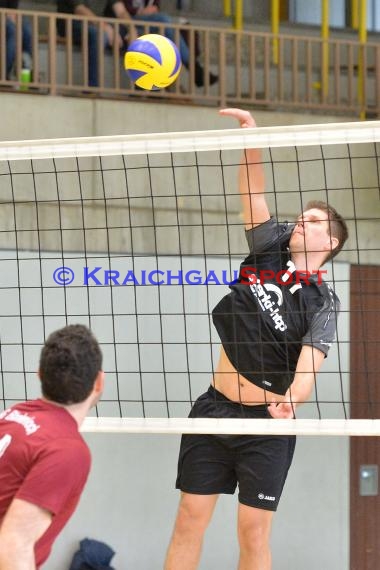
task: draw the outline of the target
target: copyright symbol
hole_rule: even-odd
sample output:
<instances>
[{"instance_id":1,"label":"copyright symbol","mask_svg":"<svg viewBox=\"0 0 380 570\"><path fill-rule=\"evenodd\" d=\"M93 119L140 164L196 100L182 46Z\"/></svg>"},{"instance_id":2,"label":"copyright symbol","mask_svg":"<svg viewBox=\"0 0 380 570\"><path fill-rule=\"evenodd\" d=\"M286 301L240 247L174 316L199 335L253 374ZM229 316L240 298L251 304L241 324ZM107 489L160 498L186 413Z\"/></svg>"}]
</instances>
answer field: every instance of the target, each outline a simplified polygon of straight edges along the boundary
<instances>
[{"instance_id":1,"label":"copyright symbol","mask_svg":"<svg viewBox=\"0 0 380 570\"><path fill-rule=\"evenodd\" d=\"M59 285L68 285L72 283L74 279L74 273L70 268L66 267L63 266L56 269L53 274L53 278L55 282Z\"/></svg>"}]
</instances>

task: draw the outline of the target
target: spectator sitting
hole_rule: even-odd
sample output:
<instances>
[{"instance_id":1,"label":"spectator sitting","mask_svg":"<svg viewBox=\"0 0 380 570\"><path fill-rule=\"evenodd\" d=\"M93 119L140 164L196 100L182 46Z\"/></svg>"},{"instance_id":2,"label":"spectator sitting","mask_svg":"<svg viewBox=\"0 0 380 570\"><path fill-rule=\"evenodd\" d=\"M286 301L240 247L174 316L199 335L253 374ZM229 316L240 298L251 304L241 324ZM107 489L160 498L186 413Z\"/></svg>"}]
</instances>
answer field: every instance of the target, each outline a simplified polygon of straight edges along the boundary
<instances>
[{"instance_id":1,"label":"spectator sitting","mask_svg":"<svg viewBox=\"0 0 380 570\"><path fill-rule=\"evenodd\" d=\"M94 23L88 23L88 74L89 78L88 83L90 87L97 87L99 83L98 74L98 33L99 27ZM92 0L57 0L57 11L61 13L72 14L83 16L88 16L98 18L92 6ZM103 42L104 48L113 47L116 41L117 46L121 49L127 39L115 34L114 27L104 21L101 26L103 33ZM113 17L119 18L125 20L131 20L130 16L123 4L120 0L108 0ZM82 35L83 21L77 20L73 20L72 25L72 35L74 45L82 46ZM57 31L60 36L66 37L66 20L57 19ZM134 26L131 26L129 30L129 39L133 39L136 36Z\"/></svg>"},{"instance_id":2,"label":"spectator sitting","mask_svg":"<svg viewBox=\"0 0 380 570\"><path fill-rule=\"evenodd\" d=\"M12 70L16 59L16 48L17 44L16 39L16 14L8 14L6 18L6 78L10 79ZM32 35L30 23L24 16L22 19L22 46L23 58L22 65L24 68L31 69L32 65ZM6 8L14 10L18 8L19 0L0 0L0 8Z\"/></svg>"},{"instance_id":3,"label":"spectator sitting","mask_svg":"<svg viewBox=\"0 0 380 570\"><path fill-rule=\"evenodd\" d=\"M164 29L164 35L175 43L175 30L170 25L175 22L169 15L160 11L160 0L122 0L127 11L133 19L149 22L162 23L166 23L170 26ZM190 52L188 44L185 39L184 34L181 33L179 37L179 48L182 61L185 67L189 69L190 63ZM194 76L194 80L197 87L202 87L205 82L204 70L200 63L195 58ZM112 10L112 0L108 0L104 14L107 17L113 17ZM210 72L208 81L211 86L218 81L218 77L214 74ZM149 28L151 33L160 33L160 29L156 25ZM143 32L143 29L139 25L136 30L140 36Z\"/></svg>"}]
</instances>

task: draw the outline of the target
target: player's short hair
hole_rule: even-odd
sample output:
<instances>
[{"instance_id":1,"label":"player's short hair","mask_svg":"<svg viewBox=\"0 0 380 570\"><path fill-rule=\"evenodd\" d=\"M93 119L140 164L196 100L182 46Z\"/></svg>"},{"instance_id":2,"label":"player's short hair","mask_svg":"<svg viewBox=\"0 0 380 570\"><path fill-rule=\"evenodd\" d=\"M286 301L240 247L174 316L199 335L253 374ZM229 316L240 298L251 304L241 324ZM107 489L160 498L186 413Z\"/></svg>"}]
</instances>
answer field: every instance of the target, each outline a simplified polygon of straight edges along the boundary
<instances>
[{"instance_id":1,"label":"player's short hair","mask_svg":"<svg viewBox=\"0 0 380 570\"><path fill-rule=\"evenodd\" d=\"M95 379L102 368L102 352L96 339L89 329L81 324L67 326L52 333L46 341L40 356L39 371L42 387L42 395L52 401L66 405L82 402L89 396L93 388Z\"/></svg>"},{"instance_id":2,"label":"player's short hair","mask_svg":"<svg viewBox=\"0 0 380 570\"><path fill-rule=\"evenodd\" d=\"M340 252L348 238L348 228L346 222L342 216L338 213L336 209L326 202L315 200L307 203L305 210L318 209L324 212L328 215L329 227L329 235L336 238L338 240L338 244L328 255L324 262L328 261L334 257Z\"/></svg>"}]
</instances>

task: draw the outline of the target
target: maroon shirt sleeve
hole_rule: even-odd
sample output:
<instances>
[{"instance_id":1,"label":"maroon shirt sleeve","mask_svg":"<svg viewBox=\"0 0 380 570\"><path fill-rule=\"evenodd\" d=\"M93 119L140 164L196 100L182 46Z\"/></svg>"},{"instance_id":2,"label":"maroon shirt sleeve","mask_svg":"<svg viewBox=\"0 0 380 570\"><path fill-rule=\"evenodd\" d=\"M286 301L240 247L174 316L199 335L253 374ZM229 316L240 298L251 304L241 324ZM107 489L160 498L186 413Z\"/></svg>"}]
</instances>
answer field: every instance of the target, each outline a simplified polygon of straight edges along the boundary
<instances>
[{"instance_id":1,"label":"maroon shirt sleeve","mask_svg":"<svg viewBox=\"0 0 380 570\"><path fill-rule=\"evenodd\" d=\"M30 502L50 512L53 516L51 524L35 545L35 558L37 569L41 566L49 556L54 541L73 513L78 503L89 473L91 461L89 449L81 438L76 439L70 438L58 438L46 446L36 459L34 464L16 495L17 498Z\"/></svg>"},{"instance_id":2,"label":"maroon shirt sleeve","mask_svg":"<svg viewBox=\"0 0 380 570\"><path fill-rule=\"evenodd\" d=\"M56 515L68 504L73 496L79 497L87 479L91 463L90 453L86 445L81 439L75 440L68 438L55 440L42 450L17 493L16 497L37 505Z\"/></svg>"}]
</instances>

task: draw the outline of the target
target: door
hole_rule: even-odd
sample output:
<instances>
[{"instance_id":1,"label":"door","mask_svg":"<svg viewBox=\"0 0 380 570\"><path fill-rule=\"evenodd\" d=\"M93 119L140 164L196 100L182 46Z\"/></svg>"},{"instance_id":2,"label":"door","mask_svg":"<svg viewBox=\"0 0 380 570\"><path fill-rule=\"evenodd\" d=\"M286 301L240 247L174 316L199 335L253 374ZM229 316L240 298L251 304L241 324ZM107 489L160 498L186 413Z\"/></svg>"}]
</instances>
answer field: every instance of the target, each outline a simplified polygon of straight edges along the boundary
<instances>
[{"instance_id":1,"label":"door","mask_svg":"<svg viewBox=\"0 0 380 570\"><path fill-rule=\"evenodd\" d=\"M380 418L380 266L358 266L352 265L351 270L350 311L350 383L351 417L356 419L361 418ZM380 462L380 436L378 437L352 437L350 444L351 453L350 468L350 570L380 570L380 496L376 488L379 484Z\"/></svg>"}]
</instances>

